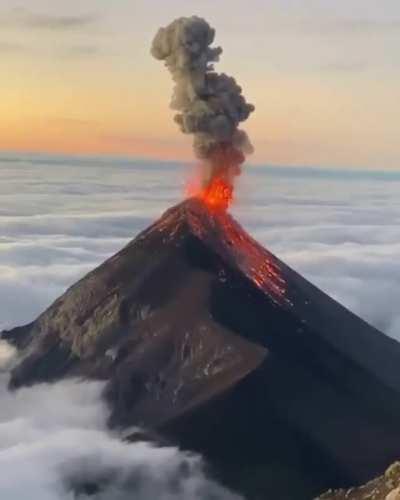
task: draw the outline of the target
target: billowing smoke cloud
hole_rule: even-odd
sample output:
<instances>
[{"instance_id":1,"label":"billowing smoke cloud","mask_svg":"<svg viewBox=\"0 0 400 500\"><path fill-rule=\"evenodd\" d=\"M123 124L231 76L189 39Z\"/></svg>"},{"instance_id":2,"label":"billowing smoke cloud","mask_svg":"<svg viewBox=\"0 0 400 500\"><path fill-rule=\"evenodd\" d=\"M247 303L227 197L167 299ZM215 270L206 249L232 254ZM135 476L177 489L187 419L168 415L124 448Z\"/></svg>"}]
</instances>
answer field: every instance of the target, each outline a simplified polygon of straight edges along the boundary
<instances>
[{"instance_id":1,"label":"billowing smoke cloud","mask_svg":"<svg viewBox=\"0 0 400 500\"><path fill-rule=\"evenodd\" d=\"M41 384L12 393L7 390L8 374L2 370L11 363L15 353L14 348L0 340L0 498L10 500L154 500L202 500L206 499L225 500L242 500L237 496L206 476L201 457L183 452L174 447L157 447L145 442L127 443L106 429L108 413L102 399L103 383L68 380L53 384Z\"/></svg>"},{"instance_id":2,"label":"billowing smoke cloud","mask_svg":"<svg viewBox=\"0 0 400 500\"><path fill-rule=\"evenodd\" d=\"M252 146L245 132L238 129L239 123L245 120L254 109L253 105L247 103L242 94L242 89L231 76L215 73L212 62L217 62L222 51L220 47L214 48L210 47L214 40L215 32L204 19L195 16L187 18L183 17L175 20L165 28L160 28L153 41L151 52L154 57L164 61L172 76L175 83L171 107L179 113L174 117L183 132L194 136L194 150L197 157L205 161L205 185L216 176L221 176L232 185L233 178L240 173L240 166L245 159L245 155L252 152Z\"/></svg>"}]
</instances>

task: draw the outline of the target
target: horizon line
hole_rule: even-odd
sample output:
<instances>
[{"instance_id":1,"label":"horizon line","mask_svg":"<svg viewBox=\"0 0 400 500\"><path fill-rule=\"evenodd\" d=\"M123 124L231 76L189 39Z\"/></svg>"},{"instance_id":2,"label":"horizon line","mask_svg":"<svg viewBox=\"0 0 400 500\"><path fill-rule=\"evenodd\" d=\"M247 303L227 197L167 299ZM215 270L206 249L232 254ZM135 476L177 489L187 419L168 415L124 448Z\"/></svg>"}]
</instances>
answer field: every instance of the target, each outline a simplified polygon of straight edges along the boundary
<instances>
[{"instance_id":1,"label":"horizon line","mask_svg":"<svg viewBox=\"0 0 400 500\"><path fill-rule=\"evenodd\" d=\"M0 149L0 160L4 161L8 160L7 155L15 156L43 158L44 157L57 159L68 158L79 160L93 161L98 160L108 160L144 162L151 163L157 162L172 165L195 165L197 161L195 157L190 160L178 159L165 159L154 156L135 156L131 154L121 153L111 153L92 152L84 153L37 151L15 150L6 150ZM400 168L392 168L360 166L349 165L349 166L322 165L310 164L291 164L260 162L245 162L245 165L250 168L270 168L274 169L309 170L315 170L328 172L355 173L359 173L400 174ZM16 161L16 158L11 161Z\"/></svg>"}]
</instances>

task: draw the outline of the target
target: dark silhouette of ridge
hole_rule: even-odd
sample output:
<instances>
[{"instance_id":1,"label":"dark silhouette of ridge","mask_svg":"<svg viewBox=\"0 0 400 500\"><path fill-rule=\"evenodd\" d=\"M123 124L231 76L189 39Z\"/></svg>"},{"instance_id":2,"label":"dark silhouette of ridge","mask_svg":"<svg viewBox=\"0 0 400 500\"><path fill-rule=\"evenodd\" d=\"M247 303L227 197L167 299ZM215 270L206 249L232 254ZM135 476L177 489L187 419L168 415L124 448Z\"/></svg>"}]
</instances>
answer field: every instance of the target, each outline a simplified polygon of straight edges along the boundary
<instances>
[{"instance_id":1,"label":"dark silhouette of ridge","mask_svg":"<svg viewBox=\"0 0 400 500\"><path fill-rule=\"evenodd\" d=\"M315 287L254 241L231 216L223 212L212 213L200 200L189 199L171 209L118 253L73 286L30 325L2 333L2 337L14 343L25 355L13 371L10 384L12 388L74 375L107 380L106 396L111 408L110 426L124 428L140 425L189 449L203 453L220 479L251 499L306 500L329 488L359 484L379 474L400 455L400 345L353 314Z\"/></svg>"}]
</instances>

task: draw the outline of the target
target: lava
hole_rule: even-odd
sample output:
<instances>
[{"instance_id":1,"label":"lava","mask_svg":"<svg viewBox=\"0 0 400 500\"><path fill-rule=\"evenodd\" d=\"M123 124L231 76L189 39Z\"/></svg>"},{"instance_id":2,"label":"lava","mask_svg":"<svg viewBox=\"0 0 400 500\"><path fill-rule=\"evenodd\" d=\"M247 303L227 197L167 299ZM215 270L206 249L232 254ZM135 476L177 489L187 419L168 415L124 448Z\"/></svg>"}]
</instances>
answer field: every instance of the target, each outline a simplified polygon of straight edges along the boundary
<instances>
[{"instance_id":1,"label":"lava","mask_svg":"<svg viewBox=\"0 0 400 500\"><path fill-rule=\"evenodd\" d=\"M217 177L212 180L208 186L201 191L199 196L205 203L209 208L219 210L227 210L231 203L233 199L233 189L232 185L227 182L221 177Z\"/></svg>"},{"instance_id":2,"label":"lava","mask_svg":"<svg viewBox=\"0 0 400 500\"><path fill-rule=\"evenodd\" d=\"M188 197L194 197L203 201L210 211L226 211L229 207L233 200L233 186L222 177L214 177L207 185L203 186L196 185L196 183L191 183L187 186L186 191Z\"/></svg>"}]
</instances>

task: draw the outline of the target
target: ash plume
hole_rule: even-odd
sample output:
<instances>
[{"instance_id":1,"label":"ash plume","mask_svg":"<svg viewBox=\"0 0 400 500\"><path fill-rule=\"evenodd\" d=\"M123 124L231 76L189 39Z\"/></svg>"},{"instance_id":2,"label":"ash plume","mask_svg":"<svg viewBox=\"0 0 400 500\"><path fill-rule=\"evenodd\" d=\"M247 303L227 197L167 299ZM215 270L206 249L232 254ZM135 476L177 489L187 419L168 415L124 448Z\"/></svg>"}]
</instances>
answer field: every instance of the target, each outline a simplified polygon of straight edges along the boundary
<instances>
[{"instance_id":1,"label":"ash plume","mask_svg":"<svg viewBox=\"0 0 400 500\"><path fill-rule=\"evenodd\" d=\"M245 161L245 155L254 151L246 133L238 128L240 122L245 121L254 110L254 106L246 102L241 88L232 77L214 71L213 63L218 61L223 49L219 47L211 47L215 36L215 30L203 19L196 16L178 18L167 26L159 29L152 43L151 53L156 59L163 60L171 73L175 84L171 104L171 108L179 112L174 116L183 133L194 135L193 144L195 155L204 162L203 182L206 187L214 177L221 177L232 186L234 177L240 173L240 165Z\"/></svg>"}]
</instances>

